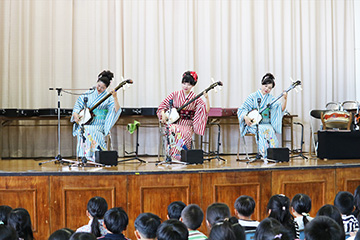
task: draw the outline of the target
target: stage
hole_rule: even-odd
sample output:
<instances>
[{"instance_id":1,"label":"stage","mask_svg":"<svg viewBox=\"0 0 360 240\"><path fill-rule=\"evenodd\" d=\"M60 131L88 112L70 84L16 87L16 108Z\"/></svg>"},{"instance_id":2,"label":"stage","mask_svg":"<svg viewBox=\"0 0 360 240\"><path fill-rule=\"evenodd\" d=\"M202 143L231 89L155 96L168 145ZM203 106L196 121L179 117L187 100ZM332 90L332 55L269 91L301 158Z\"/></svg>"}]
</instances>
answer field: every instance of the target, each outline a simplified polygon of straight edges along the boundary
<instances>
[{"instance_id":1,"label":"stage","mask_svg":"<svg viewBox=\"0 0 360 240\"><path fill-rule=\"evenodd\" d=\"M258 161L248 164L244 161L236 161L236 155L220 155L227 161L217 160L206 161L200 165L156 165L157 157L140 157L148 163L141 163L137 161L126 162L114 167L70 167L66 164L57 164L53 162L40 165L38 164L51 159L17 159L1 161L0 182L0 204L26 208L31 215L36 239L41 240L47 238L51 232L63 227L74 229L89 222L85 214L87 201L94 196L103 196L109 204L109 208L117 206L123 207L129 215L129 225L125 235L133 239L134 221L138 214L145 212L152 212L166 220L166 208L169 203L176 200L181 200L187 204L196 203L205 211L208 205L214 202L223 202L229 205L232 213L235 199L239 196L244 194L252 196L256 202L256 207L253 218L259 220L266 218L266 203L273 194L282 193L291 198L297 193L306 193L312 198L313 207L310 215L315 216L318 209L325 204L332 204L336 193L341 190L353 192L360 183L360 159L336 160L323 160L315 158L304 160L300 157L292 159L288 162L278 163L265 163ZM203 223L201 231L207 231Z\"/></svg>"}]
</instances>

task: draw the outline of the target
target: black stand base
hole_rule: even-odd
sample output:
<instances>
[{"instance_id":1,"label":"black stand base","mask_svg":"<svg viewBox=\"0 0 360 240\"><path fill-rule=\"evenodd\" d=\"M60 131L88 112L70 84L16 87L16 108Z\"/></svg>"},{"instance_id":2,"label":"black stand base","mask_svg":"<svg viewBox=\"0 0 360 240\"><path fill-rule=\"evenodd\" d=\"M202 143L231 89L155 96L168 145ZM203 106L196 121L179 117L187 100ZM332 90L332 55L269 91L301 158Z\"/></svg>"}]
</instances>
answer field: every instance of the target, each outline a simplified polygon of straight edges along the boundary
<instances>
[{"instance_id":1,"label":"black stand base","mask_svg":"<svg viewBox=\"0 0 360 240\"><path fill-rule=\"evenodd\" d=\"M220 128L220 124L216 124L218 127L218 137L217 150L215 152L211 152L217 155L216 156L204 159L204 161L210 161L214 159L217 159L218 161L222 160L222 161L226 162L226 159L223 158L219 156L219 149L221 144L220 141L220 134L221 130ZM210 149L210 146L209 147Z\"/></svg>"},{"instance_id":2,"label":"black stand base","mask_svg":"<svg viewBox=\"0 0 360 240\"><path fill-rule=\"evenodd\" d=\"M129 159L119 160L118 163L129 162L127 161L137 160L142 163L148 163L144 160L139 158L138 155L138 149L139 145L138 141L139 133L139 127L137 127L136 130L136 150L133 152L129 152L125 151L125 154L131 154L135 153L135 156L131 156Z\"/></svg>"}]
</instances>

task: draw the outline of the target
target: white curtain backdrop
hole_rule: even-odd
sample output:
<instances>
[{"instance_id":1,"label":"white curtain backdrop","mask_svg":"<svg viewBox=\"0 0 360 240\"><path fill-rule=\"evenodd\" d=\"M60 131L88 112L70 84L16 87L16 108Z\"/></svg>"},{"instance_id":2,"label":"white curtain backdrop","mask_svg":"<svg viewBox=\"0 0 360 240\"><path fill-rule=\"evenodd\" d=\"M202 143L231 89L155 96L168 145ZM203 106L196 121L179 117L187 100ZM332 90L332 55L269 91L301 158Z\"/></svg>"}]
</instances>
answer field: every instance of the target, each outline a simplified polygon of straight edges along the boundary
<instances>
[{"instance_id":1,"label":"white curtain backdrop","mask_svg":"<svg viewBox=\"0 0 360 240\"><path fill-rule=\"evenodd\" d=\"M238 108L248 95L259 88L261 77L267 72L272 72L276 77L276 87L272 92L276 96L291 85L290 78L302 81L303 92L289 92L287 110L299 116L296 120L305 124L305 145L308 150L309 142L309 110L324 108L326 103L332 101L359 100L356 82L355 45L355 0L51 0L1 0L0 8L0 108L57 108L57 92L48 90L50 86L69 89L88 88L95 85L98 73L109 68L115 75L114 87L121 81L121 77L134 79L134 83L130 88L119 92L122 107L156 107L167 94L180 88L182 73L187 70L198 71L199 81L195 89L197 93L209 86L212 78L223 81L224 86L221 92L210 92L211 107ZM57 152L56 141L49 132L56 132L56 127L36 127L30 126L3 127L3 157L23 157L52 156ZM236 126L223 128L221 152L236 153L237 141ZM146 136L140 143L140 153L156 154L157 130L144 132L155 137ZM62 146L65 155L74 155L70 126L61 135L67 145ZM116 127L113 131L114 148L119 150L126 139L123 129ZM41 151L25 141L24 132L41 136ZM62 94L61 99L62 108L72 108L77 96ZM300 134L297 129L295 139L299 148Z\"/></svg>"}]
</instances>

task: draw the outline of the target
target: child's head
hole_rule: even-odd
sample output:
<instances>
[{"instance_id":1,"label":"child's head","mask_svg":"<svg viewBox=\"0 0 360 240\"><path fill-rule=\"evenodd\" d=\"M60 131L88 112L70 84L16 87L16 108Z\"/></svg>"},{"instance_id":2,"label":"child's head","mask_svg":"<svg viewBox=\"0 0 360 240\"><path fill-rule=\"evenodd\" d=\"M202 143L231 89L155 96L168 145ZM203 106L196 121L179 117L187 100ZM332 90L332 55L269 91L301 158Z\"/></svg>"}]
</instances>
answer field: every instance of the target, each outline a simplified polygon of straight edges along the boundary
<instances>
[{"instance_id":1,"label":"child's head","mask_svg":"<svg viewBox=\"0 0 360 240\"><path fill-rule=\"evenodd\" d=\"M92 233L82 232L77 232L73 234L69 240L96 240L97 238Z\"/></svg>"},{"instance_id":2,"label":"child's head","mask_svg":"<svg viewBox=\"0 0 360 240\"><path fill-rule=\"evenodd\" d=\"M235 204L234 202L235 214L239 217L243 216L249 218L254 212L255 207L255 203L254 199L251 196L243 195L236 199Z\"/></svg>"},{"instance_id":3,"label":"child's head","mask_svg":"<svg viewBox=\"0 0 360 240\"><path fill-rule=\"evenodd\" d=\"M309 216L309 213L311 209L311 200L309 196L305 194L296 194L293 198L291 202L291 206L293 210L294 211L298 214L303 216L304 227L309 222L307 216Z\"/></svg>"},{"instance_id":4,"label":"child's head","mask_svg":"<svg viewBox=\"0 0 360 240\"><path fill-rule=\"evenodd\" d=\"M349 192L345 191L341 191L337 193L337 194L334 201L334 205L339 209L342 214L346 215L350 215L354 208L354 196Z\"/></svg>"},{"instance_id":5,"label":"child's head","mask_svg":"<svg viewBox=\"0 0 360 240\"><path fill-rule=\"evenodd\" d=\"M186 204L184 202L180 201L175 201L171 203L170 203L167 208L168 215L168 219L174 219L178 220L180 219L182 210L186 207Z\"/></svg>"},{"instance_id":6,"label":"child's head","mask_svg":"<svg viewBox=\"0 0 360 240\"><path fill-rule=\"evenodd\" d=\"M100 229L100 225L98 221L99 219L103 219L106 212L108 208L108 205L105 199L101 197L97 196L92 198L88 201L87 207L87 211L90 216L93 220L91 224L91 233L95 235L96 237L100 237L101 236Z\"/></svg>"},{"instance_id":7,"label":"child's head","mask_svg":"<svg viewBox=\"0 0 360 240\"><path fill-rule=\"evenodd\" d=\"M209 239L214 240L221 240L225 239L230 240L245 240L245 232L243 228L238 222L237 218L233 217L229 219L226 219L216 222L211 229L209 236Z\"/></svg>"},{"instance_id":8,"label":"child's head","mask_svg":"<svg viewBox=\"0 0 360 240\"><path fill-rule=\"evenodd\" d=\"M139 239L155 239L156 237L156 232L158 228L161 223L161 219L157 215L150 213L141 213L136 219L134 223L135 227L135 234L138 240Z\"/></svg>"},{"instance_id":9,"label":"child's head","mask_svg":"<svg viewBox=\"0 0 360 240\"><path fill-rule=\"evenodd\" d=\"M71 236L74 232L74 231L68 228L64 228L60 229L52 233L48 239L49 240L69 240Z\"/></svg>"},{"instance_id":10,"label":"child's head","mask_svg":"<svg viewBox=\"0 0 360 240\"><path fill-rule=\"evenodd\" d=\"M312 220L305 228L305 239L308 240L325 240L323 239L332 240L336 240L345 239L345 236L339 225L332 219L330 217L324 216L318 216Z\"/></svg>"},{"instance_id":11,"label":"child's head","mask_svg":"<svg viewBox=\"0 0 360 240\"><path fill-rule=\"evenodd\" d=\"M104 218L104 222L107 229L109 231L114 234L120 234L125 230L127 226L129 221L127 213L120 207L114 207L116 208L112 208L105 213Z\"/></svg>"},{"instance_id":12,"label":"child's head","mask_svg":"<svg viewBox=\"0 0 360 240\"><path fill-rule=\"evenodd\" d=\"M12 209L10 206L5 205L1 205L0 208L0 222L1 222L5 225L7 225L8 217Z\"/></svg>"},{"instance_id":13,"label":"child's head","mask_svg":"<svg viewBox=\"0 0 360 240\"><path fill-rule=\"evenodd\" d=\"M17 234L15 230L15 229L10 226L3 224L1 224L0 227L0 240L17 240L19 239Z\"/></svg>"},{"instance_id":14,"label":"child's head","mask_svg":"<svg viewBox=\"0 0 360 240\"><path fill-rule=\"evenodd\" d=\"M334 205L326 204L319 209L317 213L317 216L327 216L331 218L337 223L338 223L344 233L344 227L342 218L340 210L336 207Z\"/></svg>"},{"instance_id":15,"label":"child's head","mask_svg":"<svg viewBox=\"0 0 360 240\"><path fill-rule=\"evenodd\" d=\"M194 230L198 229L201 225L204 218L204 214L202 210L198 205L194 204L190 204L184 208L181 214L181 218L182 222L186 225L188 229L193 230Z\"/></svg>"},{"instance_id":16,"label":"child's head","mask_svg":"<svg viewBox=\"0 0 360 240\"><path fill-rule=\"evenodd\" d=\"M255 235L255 239L258 240L287 240L294 239L289 231L277 220L273 218L267 218L262 221L261 221L256 230Z\"/></svg>"},{"instance_id":17,"label":"child's head","mask_svg":"<svg viewBox=\"0 0 360 240\"><path fill-rule=\"evenodd\" d=\"M360 185L355 189L354 196L354 205L359 211L360 209Z\"/></svg>"},{"instance_id":18,"label":"child's head","mask_svg":"<svg viewBox=\"0 0 360 240\"><path fill-rule=\"evenodd\" d=\"M210 228L217 222L226 218L230 218L230 216L231 216L229 207L226 204L222 203L214 203L210 205L209 205L206 212L206 220L209 228Z\"/></svg>"},{"instance_id":19,"label":"child's head","mask_svg":"<svg viewBox=\"0 0 360 240\"><path fill-rule=\"evenodd\" d=\"M11 211L9 215L8 221L8 225L15 229L17 232L19 238L23 238L25 240L30 240L34 239L33 234L31 220L30 215L26 209L22 208L16 208Z\"/></svg>"},{"instance_id":20,"label":"child's head","mask_svg":"<svg viewBox=\"0 0 360 240\"><path fill-rule=\"evenodd\" d=\"M188 240L188 234L189 236L188 230L184 223L183 224L180 220L171 219L162 223L159 227L157 231L157 240Z\"/></svg>"}]
</instances>

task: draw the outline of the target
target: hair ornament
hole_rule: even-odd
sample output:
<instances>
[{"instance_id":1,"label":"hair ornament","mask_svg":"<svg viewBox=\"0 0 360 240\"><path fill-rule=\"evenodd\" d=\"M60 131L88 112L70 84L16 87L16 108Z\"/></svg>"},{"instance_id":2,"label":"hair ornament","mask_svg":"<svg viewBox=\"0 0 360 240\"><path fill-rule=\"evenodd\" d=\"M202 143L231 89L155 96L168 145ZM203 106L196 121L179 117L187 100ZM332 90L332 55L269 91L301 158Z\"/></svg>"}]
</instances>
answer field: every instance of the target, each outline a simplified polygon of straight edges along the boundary
<instances>
[{"instance_id":1,"label":"hair ornament","mask_svg":"<svg viewBox=\"0 0 360 240\"><path fill-rule=\"evenodd\" d=\"M282 235L281 233L276 235L275 235L273 239L281 239Z\"/></svg>"},{"instance_id":2,"label":"hair ornament","mask_svg":"<svg viewBox=\"0 0 360 240\"><path fill-rule=\"evenodd\" d=\"M285 205L284 207L283 205L282 210L284 210L285 212L286 208Z\"/></svg>"},{"instance_id":3,"label":"hair ornament","mask_svg":"<svg viewBox=\"0 0 360 240\"><path fill-rule=\"evenodd\" d=\"M198 79L198 76L196 72L195 71L191 71L190 74L193 78L196 83Z\"/></svg>"},{"instance_id":4,"label":"hair ornament","mask_svg":"<svg viewBox=\"0 0 360 240\"><path fill-rule=\"evenodd\" d=\"M307 213L303 212L302 214L301 212L302 216L306 217L311 215L308 214L310 213Z\"/></svg>"}]
</instances>

